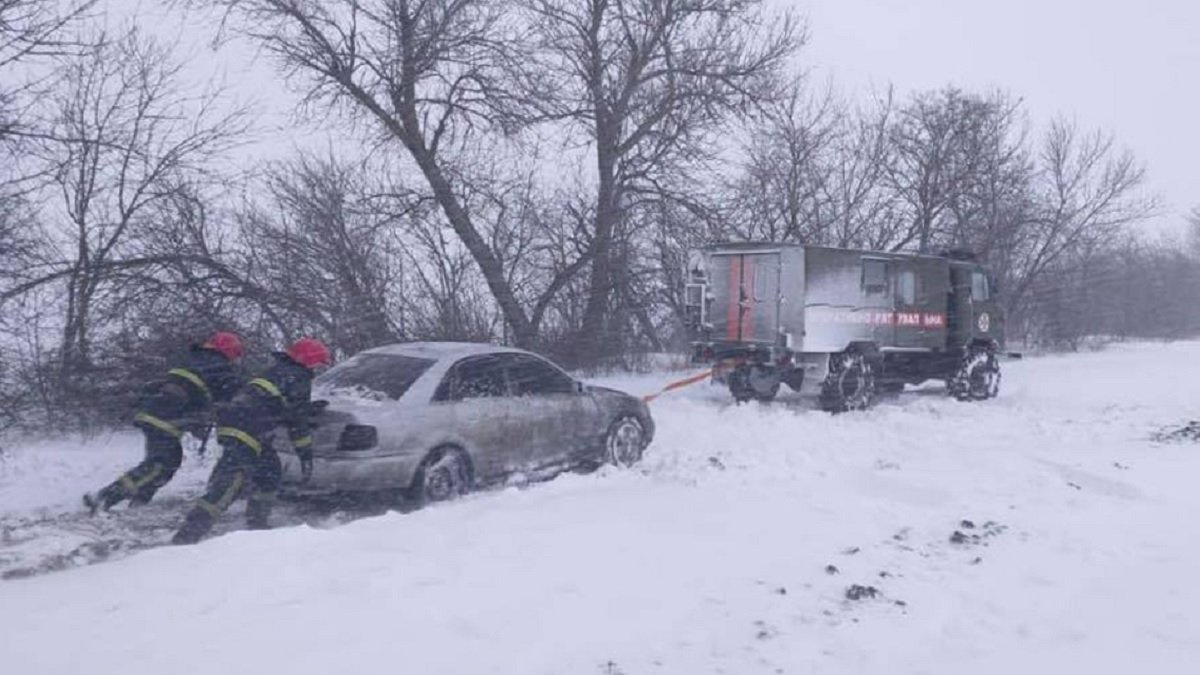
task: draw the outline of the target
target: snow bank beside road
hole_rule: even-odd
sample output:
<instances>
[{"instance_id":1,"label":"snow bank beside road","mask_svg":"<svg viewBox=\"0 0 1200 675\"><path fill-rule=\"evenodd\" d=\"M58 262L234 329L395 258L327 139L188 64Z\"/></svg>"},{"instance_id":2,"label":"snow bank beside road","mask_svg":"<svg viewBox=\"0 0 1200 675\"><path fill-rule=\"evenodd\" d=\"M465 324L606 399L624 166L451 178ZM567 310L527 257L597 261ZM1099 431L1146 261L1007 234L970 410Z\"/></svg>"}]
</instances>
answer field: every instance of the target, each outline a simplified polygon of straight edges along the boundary
<instances>
[{"instance_id":1,"label":"snow bank beside road","mask_svg":"<svg viewBox=\"0 0 1200 675\"><path fill-rule=\"evenodd\" d=\"M408 669L423 673L896 673L1126 672L1191 673L1200 661L1200 594L1190 580L1200 556L1200 536L1189 526L1200 506L1193 484L1200 471L1200 446L1148 442L1152 430L1198 416L1200 344L1122 346L1102 353L1008 363L1001 399L983 404L959 404L933 392L906 393L867 413L833 417L812 411L805 400L786 397L774 405L728 406L724 391L703 385L667 395L653 404L659 433L641 471L568 476L528 489L493 492L408 515L390 514L329 530L294 527L263 533L233 533L193 547L157 549L115 562L0 585L0 660L10 672L67 673L116 667L124 673L248 672L268 668L292 674ZM609 378L631 393L650 393L668 378ZM852 602L845 593L854 584L865 597Z\"/></svg>"}]
</instances>

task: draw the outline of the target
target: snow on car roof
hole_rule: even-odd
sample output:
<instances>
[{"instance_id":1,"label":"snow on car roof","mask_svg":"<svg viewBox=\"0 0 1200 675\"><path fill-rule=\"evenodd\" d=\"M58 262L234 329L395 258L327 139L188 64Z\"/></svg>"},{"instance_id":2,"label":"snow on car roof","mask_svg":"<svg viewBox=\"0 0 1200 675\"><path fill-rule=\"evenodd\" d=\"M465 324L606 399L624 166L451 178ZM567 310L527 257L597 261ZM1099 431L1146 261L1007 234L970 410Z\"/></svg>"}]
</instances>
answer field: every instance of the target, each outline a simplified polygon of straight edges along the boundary
<instances>
[{"instance_id":1,"label":"snow on car roof","mask_svg":"<svg viewBox=\"0 0 1200 675\"><path fill-rule=\"evenodd\" d=\"M408 342L383 346L367 350L363 353L386 354L435 359L455 358L474 355L500 352L511 353L524 353L523 350L504 346L484 343L454 342Z\"/></svg>"}]
</instances>

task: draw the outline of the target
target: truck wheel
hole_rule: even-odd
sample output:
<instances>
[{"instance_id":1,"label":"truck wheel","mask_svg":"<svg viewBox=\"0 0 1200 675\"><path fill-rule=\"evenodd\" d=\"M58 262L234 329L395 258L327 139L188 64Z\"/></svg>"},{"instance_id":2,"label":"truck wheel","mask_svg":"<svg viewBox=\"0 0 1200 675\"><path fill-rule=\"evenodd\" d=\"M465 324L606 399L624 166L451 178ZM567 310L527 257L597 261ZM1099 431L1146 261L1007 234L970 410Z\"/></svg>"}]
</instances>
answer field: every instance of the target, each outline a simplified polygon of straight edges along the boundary
<instances>
[{"instance_id":1,"label":"truck wheel","mask_svg":"<svg viewBox=\"0 0 1200 675\"><path fill-rule=\"evenodd\" d=\"M770 402L777 396L782 381L776 371L760 366L748 366L744 365L736 368L729 376L728 384L731 394L738 403L754 400L762 402Z\"/></svg>"},{"instance_id":2,"label":"truck wheel","mask_svg":"<svg viewBox=\"0 0 1200 675\"><path fill-rule=\"evenodd\" d=\"M1001 379L1000 366L993 347L973 346L968 351L955 375L948 383L949 393L960 401L984 400L998 396Z\"/></svg>"},{"instance_id":3,"label":"truck wheel","mask_svg":"<svg viewBox=\"0 0 1200 675\"><path fill-rule=\"evenodd\" d=\"M830 372L822 383L820 401L823 410L833 413L867 409L872 404L876 386L874 368L866 356L858 352L846 352L830 356Z\"/></svg>"}]
</instances>

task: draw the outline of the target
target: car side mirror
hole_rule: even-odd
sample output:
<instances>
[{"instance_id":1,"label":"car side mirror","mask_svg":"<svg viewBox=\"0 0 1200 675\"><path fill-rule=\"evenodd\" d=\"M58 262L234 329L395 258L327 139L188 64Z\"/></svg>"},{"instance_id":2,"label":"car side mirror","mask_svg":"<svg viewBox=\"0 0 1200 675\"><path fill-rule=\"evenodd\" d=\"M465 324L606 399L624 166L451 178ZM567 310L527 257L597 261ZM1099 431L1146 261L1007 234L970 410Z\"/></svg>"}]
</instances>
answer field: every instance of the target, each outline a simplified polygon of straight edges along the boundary
<instances>
[{"instance_id":1,"label":"car side mirror","mask_svg":"<svg viewBox=\"0 0 1200 675\"><path fill-rule=\"evenodd\" d=\"M575 393L579 394L583 394L586 390L586 385L582 382L578 380L574 380Z\"/></svg>"}]
</instances>

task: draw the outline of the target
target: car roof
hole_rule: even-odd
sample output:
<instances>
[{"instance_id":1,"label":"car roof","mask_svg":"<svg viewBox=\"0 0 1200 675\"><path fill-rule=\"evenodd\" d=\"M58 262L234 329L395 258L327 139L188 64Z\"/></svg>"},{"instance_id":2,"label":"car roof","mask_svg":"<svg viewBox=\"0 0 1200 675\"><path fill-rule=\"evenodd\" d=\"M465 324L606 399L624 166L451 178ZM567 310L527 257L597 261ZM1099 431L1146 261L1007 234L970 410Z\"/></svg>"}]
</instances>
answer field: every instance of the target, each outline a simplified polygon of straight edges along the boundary
<instances>
[{"instance_id":1,"label":"car roof","mask_svg":"<svg viewBox=\"0 0 1200 675\"><path fill-rule=\"evenodd\" d=\"M528 353L523 350L505 346L483 343L457 342L409 342L392 344L366 350L362 353L375 354L384 354L441 360L446 359L456 359L468 356L497 353Z\"/></svg>"}]
</instances>

